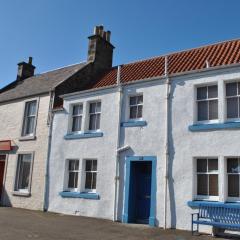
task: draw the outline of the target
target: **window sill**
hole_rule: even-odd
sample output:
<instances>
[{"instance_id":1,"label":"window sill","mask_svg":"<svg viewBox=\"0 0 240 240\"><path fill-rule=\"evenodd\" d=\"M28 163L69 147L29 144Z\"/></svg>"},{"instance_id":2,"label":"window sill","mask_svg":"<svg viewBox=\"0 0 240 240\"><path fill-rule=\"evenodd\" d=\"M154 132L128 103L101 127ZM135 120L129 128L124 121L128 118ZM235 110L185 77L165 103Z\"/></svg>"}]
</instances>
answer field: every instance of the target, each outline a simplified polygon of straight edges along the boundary
<instances>
[{"instance_id":1,"label":"window sill","mask_svg":"<svg viewBox=\"0 0 240 240\"><path fill-rule=\"evenodd\" d=\"M212 206L216 206L220 207L220 206L224 207L228 207L228 206L232 208L239 208L240 210L240 204L238 203L222 202L216 201L218 202L210 201L188 201L187 204L188 206L193 208L197 208L201 205Z\"/></svg>"},{"instance_id":2,"label":"window sill","mask_svg":"<svg viewBox=\"0 0 240 240\"><path fill-rule=\"evenodd\" d=\"M30 197L31 195L32 194L28 192L24 192L14 191L12 194L15 196L26 197Z\"/></svg>"},{"instance_id":3,"label":"window sill","mask_svg":"<svg viewBox=\"0 0 240 240\"><path fill-rule=\"evenodd\" d=\"M65 191L61 192L60 191L59 195L64 198L76 198L91 199L99 200L100 199L100 195L96 193L92 193L76 192L63 192Z\"/></svg>"},{"instance_id":4,"label":"window sill","mask_svg":"<svg viewBox=\"0 0 240 240\"><path fill-rule=\"evenodd\" d=\"M84 133L72 134L70 133L64 136L64 138L65 140L74 139L91 138L100 137L103 137L103 132L88 132Z\"/></svg>"},{"instance_id":5,"label":"window sill","mask_svg":"<svg viewBox=\"0 0 240 240\"><path fill-rule=\"evenodd\" d=\"M36 136L35 135L33 136L21 136L19 139L19 141L25 141L36 140Z\"/></svg>"},{"instance_id":6,"label":"window sill","mask_svg":"<svg viewBox=\"0 0 240 240\"><path fill-rule=\"evenodd\" d=\"M132 121L122 122L121 125L123 127L142 127L147 125L147 122L143 120L134 120L136 121Z\"/></svg>"},{"instance_id":7,"label":"window sill","mask_svg":"<svg viewBox=\"0 0 240 240\"><path fill-rule=\"evenodd\" d=\"M235 129L240 128L240 121L235 121L237 122L230 122L220 123L204 124L197 124L191 125L188 127L189 131L195 132L198 131L203 131L214 130L231 129Z\"/></svg>"}]
</instances>

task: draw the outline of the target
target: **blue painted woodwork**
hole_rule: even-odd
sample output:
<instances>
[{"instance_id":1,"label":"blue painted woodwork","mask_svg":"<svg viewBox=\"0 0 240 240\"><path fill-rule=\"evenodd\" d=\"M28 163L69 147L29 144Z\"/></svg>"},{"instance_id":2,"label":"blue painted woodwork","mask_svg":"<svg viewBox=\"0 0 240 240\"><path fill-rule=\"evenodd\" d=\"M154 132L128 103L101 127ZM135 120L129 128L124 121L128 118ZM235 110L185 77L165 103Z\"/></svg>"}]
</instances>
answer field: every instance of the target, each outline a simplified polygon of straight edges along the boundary
<instances>
[{"instance_id":1,"label":"blue painted woodwork","mask_svg":"<svg viewBox=\"0 0 240 240\"><path fill-rule=\"evenodd\" d=\"M134 206L135 202L133 201L129 201L130 199L130 191L132 187L132 181L130 181L132 173L131 166L134 162L138 162L145 161L143 162L150 161L152 167L151 172L151 190L150 203L151 201L150 208L149 225L151 226L155 226L156 218L156 157L154 156L132 156L130 157L126 157L125 168L125 182L124 203L124 207L122 219L123 222L127 223L132 221L131 217L133 216L134 209L133 205Z\"/></svg>"},{"instance_id":2,"label":"blue painted woodwork","mask_svg":"<svg viewBox=\"0 0 240 240\"><path fill-rule=\"evenodd\" d=\"M147 125L147 122L142 120L129 120L131 121L123 122L122 121L121 126L124 127L142 127Z\"/></svg>"},{"instance_id":3,"label":"blue painted woodwork","mask_svg":"<svg viewBox=\"0 0 240 240\"><path fill-rule=\"evenodd\" d=\"M217 204L215 205L207 203L201 203L199 206L199 212L197 213L193 213L192 216L192 234L199 231L199 225L207 225L225 229L232 230L240 230L240 208L235 208L237 207L232 204ZM194 225L197 225L197 230L194 230Z\"/></svg>"},{"instance_id":4,"label":"blue painted woodwork","mask_svg":"<svg viewBox=\"0 0 240 240\"><path fill-rule=\"evenodd\" d=\"M240 121L235 121L237 122L230 122L220 123L204 124L197 124L191 125L188 127L189 131L195 132L196 131L201 131L216 130L229 129L233 129L240 128Z\"/></svg>"},{"instance_id":5,"label":"blue painted woodwork","mask_svg":"<svg viewBox=\"0 0 240 240\"><path fill-rule=\"evenodd\" d=\"M83 133L69 134L68 134L64 136L65 141L66 140L75 139L90 138L101 137L103 136L103 132L87 132Z\"/></svg>"},{"instance_id":6,"label":"blue painted woodwork","mask_svg":"<svg viewBox=\"0 0 240 240\"><path fill-rule=\"evenodd\" d=\"M92 199L100 199L100 195L96 193L92 193L76 192L72 192L62 191L64 192L60 192L59 195L64 198L77 198Z\"/></svg>"},{"instance_id":7,"label":"blue painted woodwork","mask_svg":"<svg viewBox=\"0 0 240 240\"><path fill-rule=\"evenodd\" d=\"M201 205L214 206L224 207L239 208L240 210L240 203L236 202L230 203L232 202L228 202L226 203L222 202L206 201L188 201L187 204L189 207L197 208Z\"/></svg>"}]
</instances>

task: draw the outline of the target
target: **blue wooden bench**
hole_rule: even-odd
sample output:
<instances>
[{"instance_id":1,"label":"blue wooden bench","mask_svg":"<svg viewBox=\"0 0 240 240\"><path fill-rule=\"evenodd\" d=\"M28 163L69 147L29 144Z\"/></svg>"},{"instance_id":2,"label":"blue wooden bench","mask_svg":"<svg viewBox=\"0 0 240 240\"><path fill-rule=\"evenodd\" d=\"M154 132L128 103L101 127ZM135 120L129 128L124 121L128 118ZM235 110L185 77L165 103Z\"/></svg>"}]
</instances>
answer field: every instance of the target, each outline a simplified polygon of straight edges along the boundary
<instances>
[{"instance_id":1,"label":"blue wooden bench","mask_svg":"<svg viewBox=\"0 0 240 240\"><path fill-rule=\"evenodd\" d=\"M199 232L199 225L207 225L212 226L218 228L236 231L240 231L240 208L239 204L226 204L222 203L216 204L202 203L200 204L199 205L199 212L197 213L193 213L192 216L192 225L191 229L192 231L192 235L197 232ZM197 225L197 229L195 231L194 229L194 225Z\"/></svg>"}]
</instances>

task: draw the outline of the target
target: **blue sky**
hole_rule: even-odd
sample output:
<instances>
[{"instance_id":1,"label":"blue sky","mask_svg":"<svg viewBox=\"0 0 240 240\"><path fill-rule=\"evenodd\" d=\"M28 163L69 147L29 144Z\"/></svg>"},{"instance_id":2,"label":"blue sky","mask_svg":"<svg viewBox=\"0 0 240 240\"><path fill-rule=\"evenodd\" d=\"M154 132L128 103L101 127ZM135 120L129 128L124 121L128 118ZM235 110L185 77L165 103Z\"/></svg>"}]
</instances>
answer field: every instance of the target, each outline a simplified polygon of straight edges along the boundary
<instances>
[{"instance_id":1,"label":"blue sky","mask_svg":"<svg viewBox=\"0 0 240 240\"><path fill-rule=\"evenodd\" d=\"M28 56L33 56L33 62L36 67L36 74L86 60L88 39L87 38L92 32L95 25L103 24L107 30L112 30L112 42L115 47L114 54L114 65L120 64L172 52L240 37L239 18L240 0L234 0L135 0L88 0L37 0L0 0L0 88L16 79L17 63L23 60L27 61Z\"/></svg>"}]
</instances>

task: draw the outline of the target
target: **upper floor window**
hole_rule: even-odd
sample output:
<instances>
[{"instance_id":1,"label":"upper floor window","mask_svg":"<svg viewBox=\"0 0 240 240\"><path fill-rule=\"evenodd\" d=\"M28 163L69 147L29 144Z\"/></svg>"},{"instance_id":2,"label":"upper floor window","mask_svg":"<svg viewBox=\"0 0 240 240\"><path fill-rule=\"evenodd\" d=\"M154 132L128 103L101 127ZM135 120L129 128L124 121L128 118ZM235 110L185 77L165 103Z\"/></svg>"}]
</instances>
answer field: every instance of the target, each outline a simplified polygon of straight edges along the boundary
<instances>
[{"instance_id":1,"label":"upper floor window","mask_svg":"<svg viewBox=\"0 0 240 240\"><path fill-rule=\"evenodd\" d=\"M235 82L231 83L227 83L226 86L226 92L227 110L227 118L240 118L240 82Z\"/></svg>"},{"instance_id":2,"label":"upper floor window","mask_svg":"<svg viewBox=\"0 0 240 240\"><path fill-rule=\"evenodd\" d=\"M240 198L240 188L239 190L240 185L239 180L240 182L240 158L228 158L227 161L227 170L228 188L228 197L233 198Z\"/></svg>"},{"instance_id":3,"label":"upper floor window","mask_svg":"<svg viewBox=\"0 0 240 240\"><path fill-rule=\"evenodd\" d=\"M130 107L129 112L130 110L129 118L135 120L133 119L138 119L142 118L143 104L143 95L137 95L139 96L134 96L130 97L129 102L129 109Z\"/></svg>"},{"instance_id":4,"label":"upper floor window","mask_svg":"<svg viewBox=\"0 0 240 240\"><path fill-rule=\"evenodd\" d=\"M97 160L86 160L85 163L85 190L91 192L96 190L97 173Z\"/></svg>"},{"instance_id":5,"label":"upper floor window","mask_svg":"<svg viewBox=\"0 0 240 240\"><path fill-rule=\"evenodd\" d=\"M78 187L79 168L79 160L69 160L68 163L68 189L73 191L77 191Z\"/></svg>"},{"instance_id":6,"label":"upper floor window","mask_svg":"<svg viewBox=\"0 0 240 240\"><path fill-rule=\"evenodd\" d=\"M218 119L218 89L217 85L212 85L214 86L210 86L198 87L197 90L197 120L200 121L205 121L214 120Z\"/></svg>"},{"instance_id":7,"label":"upper floor window","mask_svg":"<svg viewBox=\"0 0 240 240\"><path fill-rule=\"evenodd\" d=\"M101 109L101 102L99 101L100 102L96 102L90 103L89 110L89 130L98 130L100 129L100 125Z\"/></svg>"},{"instance_id":8,"label":"upper floor window","mask_svg":"<svg viewBox=\"0 0 240 240\"><path fill-rule=\"evenodd\" d=\"M23 123L22 136L34 135L35 126L36 120L37 100L32 101L26 102L25 107Z\"/></svg>"},{"instance_id":9,"label":"upper floor window","mask_svg":"<svg viewBox=\"0 0 240 240\"><path fill-rule=\"evenodd\" d=\"M15 183L15 191L23 192L24 193L28 193L30 190L31 170L32 160L32 154L19 154L18 157L17 169Z\"/></svg>"},{"instance_id":10,"label":"upper floor window","mask_svg":"<svg viewBox=\"0 0 240 240\"><path fill-rule=\"evenodd\" d=\"M214 196L218 196L218 159L212 158L199 158L201 159L197 159L197 195L200 197L204 198L208 198Z\"/></svg>"},{"instance_id":11,"label":"upper floor window","mask_svg":"<svg viewBox=\"0 0 240 240\"><path fill-rule=\"evenodd\" d=\"M82 125L82 119L83 109L83 105L81 104L76 104L78 105L73 105L72 112L72 132L77 132L81 131Z\"/></svg>"}]
</instances>

